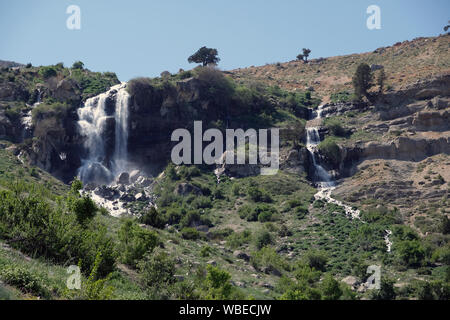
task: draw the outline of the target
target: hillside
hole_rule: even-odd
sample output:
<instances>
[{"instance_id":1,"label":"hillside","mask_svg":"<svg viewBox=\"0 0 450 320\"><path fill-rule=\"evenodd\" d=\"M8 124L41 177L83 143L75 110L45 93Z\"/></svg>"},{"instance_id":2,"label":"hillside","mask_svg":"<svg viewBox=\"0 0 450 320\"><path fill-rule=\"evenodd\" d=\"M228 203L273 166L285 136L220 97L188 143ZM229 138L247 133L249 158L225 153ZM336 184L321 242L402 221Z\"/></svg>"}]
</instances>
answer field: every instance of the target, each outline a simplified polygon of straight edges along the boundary
<instances>
[{"instance_id":1,"label":"hillside","mask_svg":"<svg viewBox=\"0 0 450 320\"><path fill-rule=\"evenodd\" d=\"M260 82L269 85L276 85L286 90L298 90L303 91L308 89L314 92L322 99L322 103L329 103L333 94L352 93L352 77L358 65L363 62L372 65L383 65L387 76L386 87L392 90L399 90L420 80L429 79L442 74L448 74L450 70L450 52L449 35L445 34L438 37L422 38L397 43L392 46L377 48L372 52L325 58L311 59L308 64L300 61L292 61L284 63L269 64L264 66L244 68L230 71L231 76L239 82Z\"/></svg>"},{"instance_id":2,"label":"hillside","mask_svg":"<svg viewBox=\"0 0 450 320\"><path fill-rule=\"evenodd\" d=\"M202 67L154 78L139 78L120 84L114 73L96 73L79 66L5 66L0 69L0 171L0 299L283 299L287 300L418 299L450 299L450 230L448 196L450 188L450 35L431 38L421 38L366 53L301 62L297 61L228 71ZM202 121L203 129L280 128L279 171L274 175L261 175L262 164L174 165L171 160L172 132L180 127L192 132L195 121ZM387 76L385 91L371 90L372 99L354 99L351 78L361 62L384 69ZM65 286L65 267L78 264L82 273L82 290L70 290ZM368 285L368 266L381 267L381 288L373 289ZM227 153L217 155L224 159Z\"/></svg>"}]
</instances>

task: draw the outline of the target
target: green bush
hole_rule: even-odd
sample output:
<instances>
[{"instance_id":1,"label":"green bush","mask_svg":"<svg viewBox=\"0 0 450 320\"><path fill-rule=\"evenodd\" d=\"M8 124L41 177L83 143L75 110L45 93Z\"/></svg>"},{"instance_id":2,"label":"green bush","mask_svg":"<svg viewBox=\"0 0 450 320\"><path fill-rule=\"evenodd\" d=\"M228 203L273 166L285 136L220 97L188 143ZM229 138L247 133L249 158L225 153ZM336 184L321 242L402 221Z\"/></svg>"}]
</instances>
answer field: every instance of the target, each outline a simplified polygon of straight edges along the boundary
<instances>
[{"instance_id":1,"label":"green bush","mask_svg":"<svg viewBox=\"0 0 450 320\"><path fill-rule=\"evenodd\" d=\"M120 241L119 246L121 254L121 258L123 262L131 266L135 267L140 260L148 253L152 252L154 248L158 245L159 241L157 234L142 228L130 219L123 222L118 234L119 240Z\"/></svg>"},{"instance_id":2,"label":"green bush","mask_svg":"<svg viewBox=\"0 0 450 320\"><path fill-rule=\"evenodd\" d=\"M50 298L51 294L49 290L44 283L45 279L37 275L32 273L28 270L18 266L8 265L0 265L0 278L8 284L14 286L18 288L25 293L29 293L45 298Z\"/></svg>"},{"instance_id":3,"label":"green bush","mask_svg":"<svg viewBox=\"0 0 450 320\"><path fill-rule=\"evenodd\" d=\"M341 122L339 119L333 118L328 118L323 122L325 122L325 126L331 133L333 135L342 137L346 135L347 134L347 130L343 127Z\"/></svg>"},{"instance_id":4,"label":"green bush","mask_svg":"<svg viewBox=\"0 0 450 320\"><path fill-rule=\"evenodd\" d=\"M309 267L317 270L324 271L326 270L326 266L328 261L328 259L327 255L323 251L311 250L305 254L304 259L304 260Z\"/></svg>"},{"instance_id":5,"label":"green bush","mask_svg":"<svg viewBox=\"0 0 450 320\"><path fill-rule=\"evenodd\" d=\"M150 209L145 211L141 216L139 219L140 222L147 225L160 229L164 228L166 221L165 217L159 212L157 211L155 207L151 207Z\"/></svg>"},{"instance_id":6,"label":"green bush","mask_svg":"<svg viewBox=\"0 0 450 320\"><path fill-rule=\"evenodd\" d=\"M340 162L341 158L340 148L339 147L336 143L331 137L326 137L318 146L319 151L327 158L331 160L331 162L336 164Z\"/></svg>"},{"instance_id":7,"label":"green bush","mask_svg":"<svg viewBox=\"0 0 450 320\"><path fill-rule=\"evenodd\" d=\"M45 79L47 79L51 77L53 77L57 75L57 69L53 66L42 66L44 67L40 67L38 72L41 77Z\"/></svg>"},{"instance_id":8,"label":"green bush","mask_svg":"<svg viewBox=\"0 0 450 320\"><path fill-rule=\"evenodd\" d=\"M255 245L258 249L262 249L262 248L267 246L273 244L274 241L272 236L268 231L262 230L255 235Z\"/></svg>"},{"instance_id":9,"label":"green bush","mask_svg":"<svg viewBox=\"0 0 450 320\"><path fill-rule=\"evenodd\" d=\"M422 245L419 240L403 240L405 241L395 242L393 248L397 254L400 259L402 263L404 263L408 266L418 266L422 265L425 257L425 251Z\"/></svg>"},{"instance_id":10,"label":"green bush","mask_svg":"<svg viewBox=\"0 0 450 320\"><path fill-rule=\"evenodd\" d=\"M342 296L343 292L338 281L334 279L332 275L328 273L329 274L326 274L320 286L322 293L322 299L325 300L337 300Z\"/></svg>"},{"instance_id":11,"label":"green bush","mask_svg":"<svg viewBox=\"0 0 450 320\"><path fill-rule=\"evenodd\" d=\"M115 250L113 241L107 234L107 228L95 219L87 221L82 227L77 219L77 215L72 211L72 204L74 200L73 194L58 200L55 208L43 196L44 188L18 182L10 186L11 191L0 191L0 237L11 242L11 246L28 254L49 258L58 263L77 262L82 261L81 267L84 272L91 271L97 252L101 252L104 257L99 268L99 273L103 275L111 272L115 265Z\"/></svg>"},{"instance_id":12,"label":"green bush","mask_svg":"<svg viewBox=\"0 0 450 320\"><path fill-rule=\"evenodd\" d=\"M183 238L183 239L190 240L196 240L200 238L200 234L198 230L194 228L186 227L181 230L181 234Z\"/></svg>"},{"instance_id":13,"label":"green bush","mask_svg":"<svg viewBox=\"0 0 450 320\"><path fill-rule=\"evenodd\" d=\"M138 263L138 267L142 281L142 282L147 288L151 288L157 290L165 289L169 286L175 282L175 263L173 259L164 252L158 249L151 254L146 255L144 259Z\"/></svg>"}]
</instances>

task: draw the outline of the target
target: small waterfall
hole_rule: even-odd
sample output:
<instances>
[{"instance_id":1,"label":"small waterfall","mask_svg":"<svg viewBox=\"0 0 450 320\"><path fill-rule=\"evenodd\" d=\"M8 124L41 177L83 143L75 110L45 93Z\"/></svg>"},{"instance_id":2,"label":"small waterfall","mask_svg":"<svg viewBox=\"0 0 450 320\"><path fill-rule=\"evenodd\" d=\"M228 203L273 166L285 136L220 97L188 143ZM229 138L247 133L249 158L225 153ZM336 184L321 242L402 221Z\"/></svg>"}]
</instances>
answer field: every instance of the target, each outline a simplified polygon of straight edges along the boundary
<instances>
[{"instance_id":1,"label":"small waterfall","mask_svg":"<svg viewBox=\"0 0 450 320\"><path fill-rule=\"evenodd\" d=\"M319 132L317 127L311 127L307 129L307 141L306 145L307 149L310 153L314 168L314 181L318 183L322 188L327 188L334 187L335 183L330 174L320 165L316 155L317 147L320 142L320 137Z\"/></svg>"},{"instance_id":2,"label":"small waterfall","mask_svg":"<svg viewBox=\"0 0 450 320\"><path fill-rule=\"evenodd\" d=\"M335 204L344 208L347 216L351 216L353 218L359 218L360 211L349 206L331 197L331 193L336 186L336 182L330 174L320 164L319 158L317 156L317 147L321 141L319 132L318 123L322 117L323 106L319 106L315 113L316 115L315 119L311 120L314 125L306 128L307 137L306 146L311 156L314 169L314 176L313 178L314 182L318 184L319 188L318 192L315 194L315 198L318 199L325 200L326 202Z\"/></svg>"},{"instance_id":3,"label":"small waterfall","mask_svg":"<svg viewBox=\"0 0 450 320\"><path fill-rule=\"evenodd\" d=\"M107 184L111 183L115 176L126 170L127 166L128 115L128 110L129 96L126 90L126 83L122 83L114 86L108 91L97 96L87 100L82 108L78 109L78 114L79 118L78 125L80 134L86 138L84 146L88 152L87 158L82 160L82 165L79 169L79 177L84 183L94 182L98 184ZM115 141L113 157L110 161L111 155L107 154L105 138L105 131L111 119L114 118L115 124ZM107 115L107 104L108 100L115 100L115 106L114 115Z\"/></svg>"}]
</instances>

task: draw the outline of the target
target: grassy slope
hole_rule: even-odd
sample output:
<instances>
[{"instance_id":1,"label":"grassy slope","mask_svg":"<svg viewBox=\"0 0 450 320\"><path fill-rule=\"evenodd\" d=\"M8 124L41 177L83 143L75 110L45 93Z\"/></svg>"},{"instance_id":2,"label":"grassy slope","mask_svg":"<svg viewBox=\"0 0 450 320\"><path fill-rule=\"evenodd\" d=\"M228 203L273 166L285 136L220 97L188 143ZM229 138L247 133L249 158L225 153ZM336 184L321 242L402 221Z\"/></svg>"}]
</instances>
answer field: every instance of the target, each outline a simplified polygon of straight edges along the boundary
<instances>
[{"instance_id":1,"label":"grassy slope","mask_svg":"<svg viewBox=\"0 0 450 320\"><path fill-rule=\"evenodd\" d=\"M439 37L425 38L419 38L411 41L407 41L379 50L382 53L374 52L331 57L320 62L313 60L308 64L298 61L293 61L276 64L268 64L264 66L244 68L230 71L234 79L244 82L261 82L272 85L277 85L287 90L304 90L308 87L313 87L317 95L322 98L324 102L328 102L330 94L352 90L351 79L358 65L363 62L370 64L380 64L384 66L387 77L386 85L396 89L408 84L414 83L418 79L424 79L437 74L450 72L450 35L444 35Z\"/></svg>"}]
</instances>

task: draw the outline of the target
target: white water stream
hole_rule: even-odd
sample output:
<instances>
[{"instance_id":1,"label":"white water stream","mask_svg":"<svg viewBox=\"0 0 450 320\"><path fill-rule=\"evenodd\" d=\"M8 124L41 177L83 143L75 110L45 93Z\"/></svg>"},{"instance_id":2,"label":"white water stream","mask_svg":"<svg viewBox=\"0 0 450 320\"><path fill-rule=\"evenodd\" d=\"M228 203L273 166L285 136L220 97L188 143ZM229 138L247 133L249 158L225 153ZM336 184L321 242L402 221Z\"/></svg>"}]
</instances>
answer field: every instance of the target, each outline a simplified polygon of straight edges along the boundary
<instances>
[{"instance_id":1,"label":"white water stream","mask_svg":"<svg viewBox=\"0 0 450 320\"><path fill-rule=\"evenodd\" d=\"M111 87L109 91L87 100L82 108L78 109L78 113L79 119L78 123L80 134L86 138L84 145L88 152L87 158L82 160L82 165L79 169L79 177L84 182L90 182L94 181L101 184L110 184L116 176L127 170L127 164L128 118L128 113L129 95L126 89L127 83L121 83L121 84ZM115 137L114 152L112 158L106 153L105 130L113 117L115 124ZM115 99L115 109L113 115L107 115L107 99Z\"/></svg>"},{"instance_id":2,"label":"white water stream","mask_svg":"<svg viewBox=\"0 0 450 320\"><path fill-rule=\"evenodd\" d=\"M332 203L345 209L346 216L350 217L353 219L360 219L360 210L354 208L345 204L341 201L335 199L331 197L332 192L336 187L336 182L326 169L322 167L316 153L318 145L321 141L318 126L311 126L306 128L307 138L306 146L311 156L314 168L314 175L313 179L318 186L318 191L314 196L316 200L323 200L328 203ZM392 235L392 231L386 229L386 234L384 238L387 248L387 252L391 252L392 242L389 237ZM317 110L315 120L314 118L315 123L318 123L322 117L323 110L323 106L319 106Z\"/></svg>"}]
</instances>

